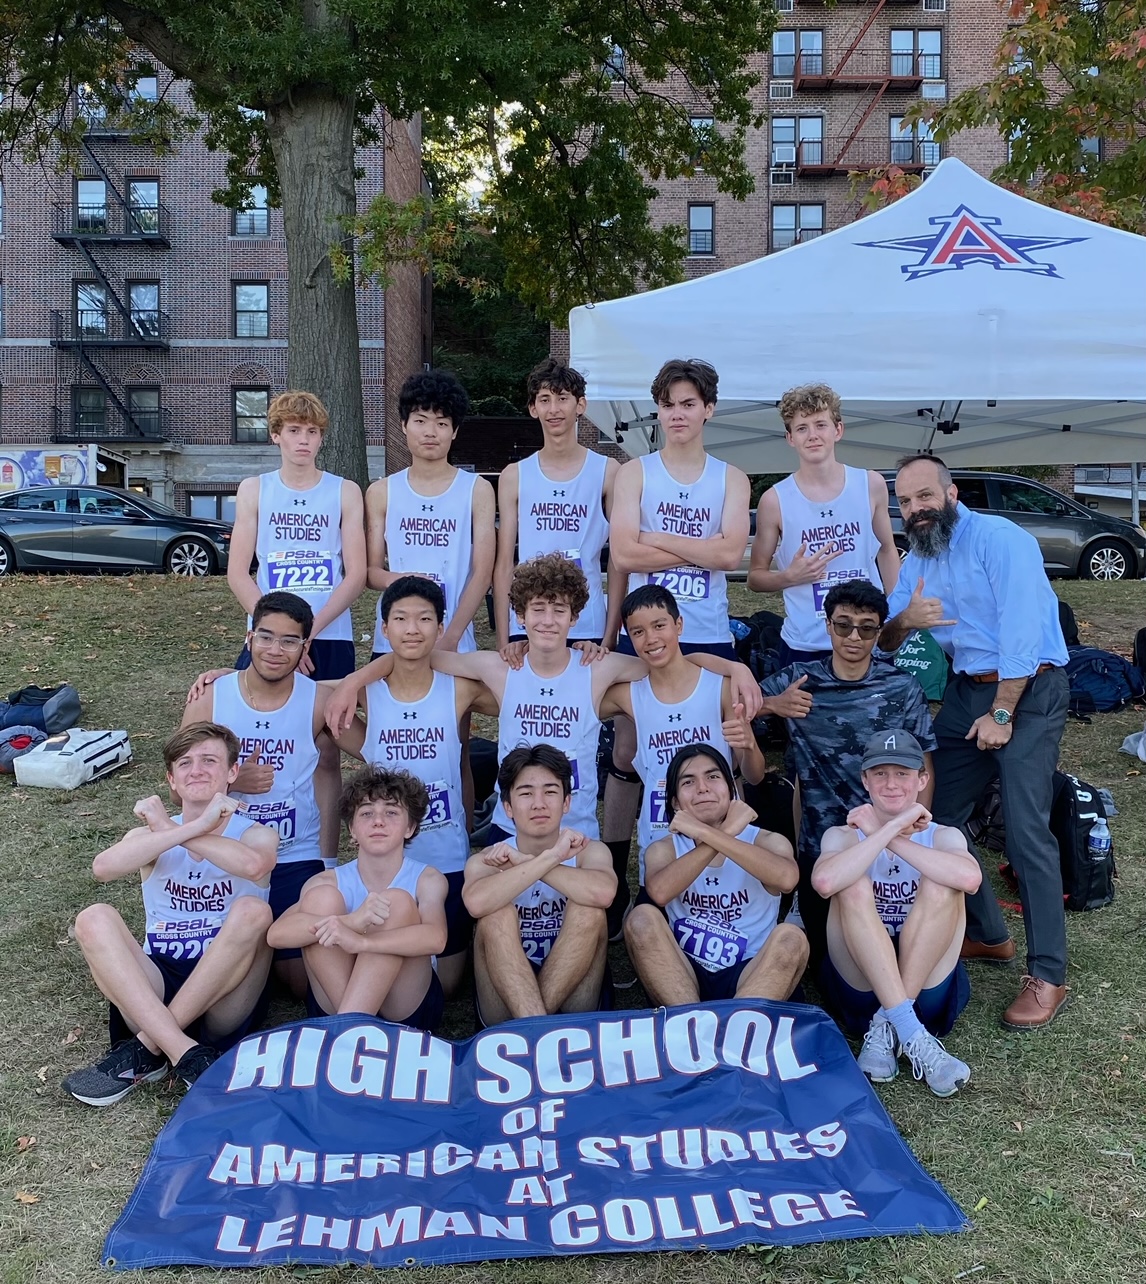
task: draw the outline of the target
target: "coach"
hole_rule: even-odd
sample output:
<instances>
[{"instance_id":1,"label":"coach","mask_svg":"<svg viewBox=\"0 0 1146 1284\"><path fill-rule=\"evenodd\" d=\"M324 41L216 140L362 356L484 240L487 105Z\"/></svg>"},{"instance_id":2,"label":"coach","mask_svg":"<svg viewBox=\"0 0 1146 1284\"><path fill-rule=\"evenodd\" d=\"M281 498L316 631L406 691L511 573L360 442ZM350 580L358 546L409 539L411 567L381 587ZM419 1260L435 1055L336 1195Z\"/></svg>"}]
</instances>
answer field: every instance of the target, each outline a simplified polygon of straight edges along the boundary
<instances>
[{"instance_id":1,"label":"coach","mask_svg":"<svg viewBox=\"0 0 1146 1284\"><path fill-rule=\"evenodd\" d=\"M1065 1002L1066 935L1058 845L1049 829L1052 783L1068 707L1067 652L1058 618L1058 600L1044 572L1039 546L1030 534L1008 520L971 512L960 503L947 466L935 456L914 456L899 462L895 487L910 548L890 603L891 616L879 640L886 650L896 650L913 629L928 628L953 660L954 672L936 720L934 820L961 827L992 780L998 777L1010 859L1019 881L1027 943L1027 968L1017 997L1001 1018L1006 1027L1023 1031L1050 1024ZM963 958L1008 963L1016 953L989 881L985 876L978 892L967 897L967 932Z\"/></svg>"}]
</instances>

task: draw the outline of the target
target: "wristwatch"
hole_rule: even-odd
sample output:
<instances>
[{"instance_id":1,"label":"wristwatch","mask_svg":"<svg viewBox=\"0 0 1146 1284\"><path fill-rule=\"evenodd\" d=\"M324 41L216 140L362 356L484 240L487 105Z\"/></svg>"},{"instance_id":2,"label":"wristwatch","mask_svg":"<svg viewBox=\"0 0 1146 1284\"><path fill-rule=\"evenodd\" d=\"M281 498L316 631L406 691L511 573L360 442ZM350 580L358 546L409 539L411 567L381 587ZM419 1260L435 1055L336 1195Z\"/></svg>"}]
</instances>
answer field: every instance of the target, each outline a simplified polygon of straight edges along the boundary
<instances>
[{"instance_id":1,"label":"wristwatch","mask_svg":"<svg viewBox=\"0 0 1146 1284\"><path fill-rule=\"evenodd\" d=\"M1010 724L1012 720L1012 716L1011 712L1003 708L996 708L991 711L991 715L996 724L1002 726L1006 726Z\"/></svg>"}]
</instances>

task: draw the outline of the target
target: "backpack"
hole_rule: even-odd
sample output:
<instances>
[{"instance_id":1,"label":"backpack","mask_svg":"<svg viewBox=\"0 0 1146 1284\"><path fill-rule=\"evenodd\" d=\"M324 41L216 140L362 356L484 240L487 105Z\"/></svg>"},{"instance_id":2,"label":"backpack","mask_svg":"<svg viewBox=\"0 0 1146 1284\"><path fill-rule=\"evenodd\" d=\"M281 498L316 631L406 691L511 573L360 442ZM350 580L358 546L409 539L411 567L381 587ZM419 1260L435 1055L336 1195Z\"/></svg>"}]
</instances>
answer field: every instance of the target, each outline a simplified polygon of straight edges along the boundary
<instances>
[{"instance_id":1,"label":"backpack","mask_svg":"<svg viewBox=\"0 0 1146 1284\"><path fill-rule=\"evenodd\" d=\"M1079 646L1080 642L1076 620L1070 604L1060 599L1058 603L1058 612L1060 627L1063 634L1065 643L1068 648Z\"/></svg>"},{"instance_id":2,"label":"backpack","mask_svg":"<svg viewBox=\"0 0 1146 1284\"><path fill-rule=\"evenodd\" d=\"M1146 626L1136 632L1133 647L1133 665L1146 674Z\"/></svg>"},{"instance_id":3,"label":"backpack","mask_svg":"<svg viewBox=\"0 0 1146 1284\"><path fill-rule=\"evenodd\" d=\"M1056 771L1053 777L1049 826L1058 844L1065 908L1072 911L1094 910L1109 904L1114 898L1114 879L1117 873L1113 850L1099 863L1091 859L1088 842L1090 830L1099 818L1108 819L1108 814L1099 790L1067 773ZM1005 838L997 782L989 788L968 827L976 841L980 841L974 831L974 824L980 810L994 808L992 831L995 841L989 836L981 844L999 851ZM999 866L1000 873L1009 886L1017 891L1018 883L1011 864L1007 863Z\"/></svg>"},{"instance_id":4,"label":"backpack","mask_svg":"<svg viewBox=\"0 0 1146 1284\"><path fill-rule=\"evenodd\" d=\"M969 818L966 827L972 841L980 847L995 852L1002 852L1005 846L1005 832L998 781L996 780L990 784Z\"/></svg>"},{"instance_id":5,"label":"backpack","mask_svg":"<svg viewBox=\"0 0 1146 1284\"><path fill-rule=\"evenodd\" d=\"M1090 714L1117 710L1146 693L1146 685L1142 670L1116 654L1089 647L1069 647L1066 670L1070 686L1069 711L1080 719Z\"/></svg>"},{"instance_id":6,"label":"backpack","mask_svg":"<svg viewBox=\"0 0 1146 1284\"><path fill-rule=\"evenodd\" d=\"M749 667L759 682L781 669L779 650L781 642L781 631L784 620L782 616L767 610L761 610L748 617L734 617L743 628L736 630L736 647L737 659Z\"/></svg>"},{"instance_id":7,"label":"backpack","mask_svg":"<svg viewBox=\"0 0 1146 1284\"><path fill-rule=\"evenodd\" d=\"M91 731L74 728L46 739L15 761L16 781L21 785L60 789L73 789L83 784L99 779L132 760L132 752L127 732L123 730Z\"/></svg>"},{"instance_id":8,"label":"backpack","mask_svg":"<svg viewBox=\"0 0 1146 1284\"><path fill-rule=\"evenodd\" d=\"M46 734L37 727L16 725L0 730L0 774L14 774L14 763L17 758L33 749L36 745L47 739Z\"/></svg>"},{"instance_id":9,"label":"backpack","mask_svg":"<svg viewBox=\"0 0 1146 1284\"><path fill-rule=\"evenodd\" d=\"M912 674L920 684L928 701L941 701L950 675L950 665L947 655L927 630L919 630L910 634L895 654L893 661L896 667Z\"/></svg>"},{"instance_id":10,"label":"backpack","mask_svg":"<svg viewBox=\"0 0 1146 1284\"><path fill-rule=\"evenodd\" d=\"M50 734L66 730L76 725L82 716L79 694L75 687L68 684L62 684L54 688L45 688L31 685L10 693L6 700L0 700L0 728L10 728L18 725L31 726Z\"/></svg>"}]
</instances>

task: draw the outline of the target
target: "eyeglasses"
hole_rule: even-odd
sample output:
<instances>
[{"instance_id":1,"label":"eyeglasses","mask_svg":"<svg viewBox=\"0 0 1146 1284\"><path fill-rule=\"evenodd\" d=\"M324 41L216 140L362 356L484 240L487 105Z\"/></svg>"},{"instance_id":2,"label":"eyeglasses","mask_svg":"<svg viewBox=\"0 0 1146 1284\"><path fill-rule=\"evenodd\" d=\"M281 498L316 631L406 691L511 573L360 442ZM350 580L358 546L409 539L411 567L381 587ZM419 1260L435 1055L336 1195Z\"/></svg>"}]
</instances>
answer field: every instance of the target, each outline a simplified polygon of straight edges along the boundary
<instances>
[{"instance_id":1,"label":"eyeglasses","mask_svg":"<svg viewBox=\"0 0 1146 1284\"><path fill-rule=\"evenodd\" d=\"M846 638L857 632L862 640L870 640L875 638L881 630L881 626L877 624L857 624L848 619L833 619L829 621L835 633L839 636Z\"/></svg>"},{"instance_id":2,"label":"eyeglasses","mask_svg":"<svg viewBox=\"0 0 1146 1284\"><path fill-rule=\"evenodd\" d=\"M256 643L261 647L271 649L277 644L282 651L287 654L293 654L299 652L305 643L305 639L297 636L280 636L265 630L255 630L252 634L252 641Z\"/></svg>"}]
</instances>

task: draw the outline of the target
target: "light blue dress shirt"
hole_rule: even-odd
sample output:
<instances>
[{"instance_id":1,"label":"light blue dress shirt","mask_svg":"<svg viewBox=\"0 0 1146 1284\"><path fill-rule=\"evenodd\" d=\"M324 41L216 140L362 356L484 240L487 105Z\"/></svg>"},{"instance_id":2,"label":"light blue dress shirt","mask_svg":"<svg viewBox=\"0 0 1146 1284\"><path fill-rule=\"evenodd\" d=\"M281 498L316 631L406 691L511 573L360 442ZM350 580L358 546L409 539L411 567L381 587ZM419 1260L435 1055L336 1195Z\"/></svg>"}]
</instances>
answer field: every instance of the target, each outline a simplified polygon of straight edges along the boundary
<instances>
[{"instance_id":1,"label":"light blue dress shirt","mask_svg":"<svg viewBox=\"0 0 1146 1284\"><path fill-rule=\"evenodd\" d=\"M920 578L924 581L923 596L941 599L944 619L957 621L953 625L929 630L951 658L955 672L973 674L997 672L1001 680L1033 676L1041 664L1066 665L1068 655L1059 620L1058 600L1045 573L1038 540L1016 524L1004 518L974 513L958 502L959 517L948 549L936 558L921 558L912 551L905 559L889 603L891 617L905 610Z\"/></svg>"}]
</instances>

